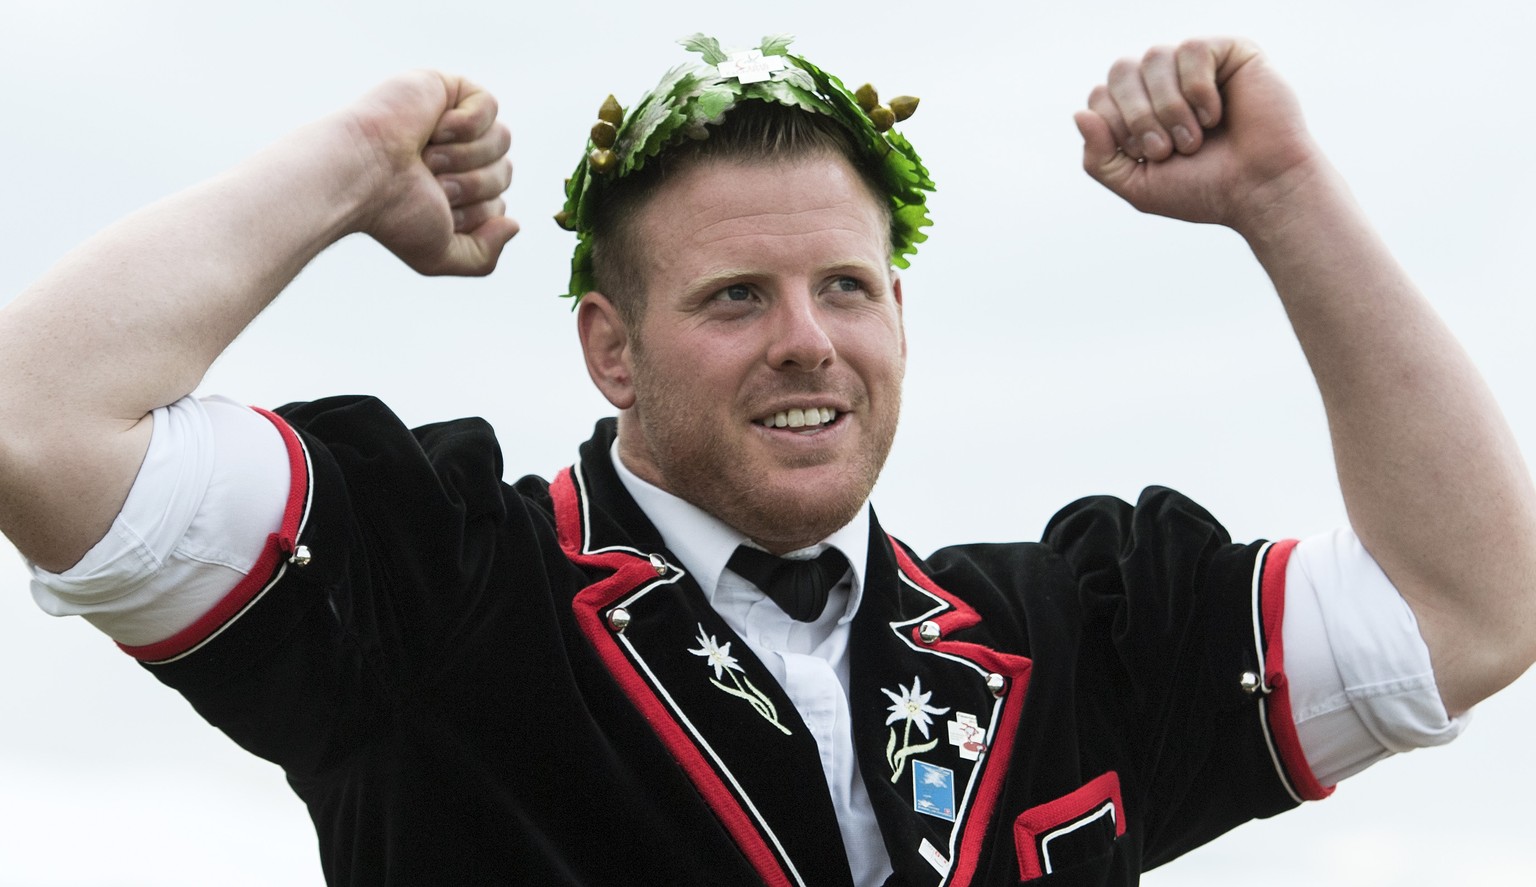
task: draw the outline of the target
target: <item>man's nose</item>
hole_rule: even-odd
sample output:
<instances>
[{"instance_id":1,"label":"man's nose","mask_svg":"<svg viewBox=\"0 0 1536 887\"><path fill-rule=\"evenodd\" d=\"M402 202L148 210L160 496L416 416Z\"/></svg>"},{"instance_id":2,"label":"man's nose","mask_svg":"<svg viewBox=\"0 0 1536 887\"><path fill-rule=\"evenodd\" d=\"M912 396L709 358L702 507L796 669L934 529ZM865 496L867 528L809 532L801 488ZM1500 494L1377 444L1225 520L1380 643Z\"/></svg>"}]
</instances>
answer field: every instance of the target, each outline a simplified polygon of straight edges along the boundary
<instances>
[{"instance_id":1,"label":"man's nose","mask_svg":"<svg viewBox=\"0 0 1536 887\"><path fill-rule=\"evenodd\" d=\"M815 370L831 363L836 352L827 330L824 309L812 295L804 294L779 299L776 305L774 335L768 349L769 364L777 369Z\"/></svg>"}]
</instances>

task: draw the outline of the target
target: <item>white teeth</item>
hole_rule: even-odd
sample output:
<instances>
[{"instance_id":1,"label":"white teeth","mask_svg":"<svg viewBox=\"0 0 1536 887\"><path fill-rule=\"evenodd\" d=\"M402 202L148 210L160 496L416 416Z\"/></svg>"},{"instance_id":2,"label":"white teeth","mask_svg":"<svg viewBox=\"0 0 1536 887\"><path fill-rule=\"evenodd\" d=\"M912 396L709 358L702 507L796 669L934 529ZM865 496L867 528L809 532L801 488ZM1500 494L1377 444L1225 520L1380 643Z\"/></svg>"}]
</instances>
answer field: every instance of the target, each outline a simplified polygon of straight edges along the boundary
<instances>
[{"instance_id":1,"label":"white teeth","mask_svg":"<svg viewBox=\"0 0 1536 887\"><path fill-rule=\"evenodd\" d=\"M759 421L764 427L777 428L804 428L828 424L838 416L834 409L822 407L798 408L778 412Z\"/></svg>"}]
</instances>

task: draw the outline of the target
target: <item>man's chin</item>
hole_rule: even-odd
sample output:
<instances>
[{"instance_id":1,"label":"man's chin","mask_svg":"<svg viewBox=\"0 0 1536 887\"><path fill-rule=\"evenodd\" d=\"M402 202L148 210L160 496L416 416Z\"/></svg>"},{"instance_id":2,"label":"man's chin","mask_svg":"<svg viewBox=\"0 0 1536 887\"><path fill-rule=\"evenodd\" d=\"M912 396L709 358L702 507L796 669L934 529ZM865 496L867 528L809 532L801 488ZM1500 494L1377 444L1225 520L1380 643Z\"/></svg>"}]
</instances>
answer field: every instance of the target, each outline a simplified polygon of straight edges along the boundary
<instances>
[{"instance_id":1,"label":"man's chin","mask_svg":"<svg viewBox=\"0 0 1536 887\"><path fill-rule=\"evenodd\" d=\"M855 489L850 485L818 489L812 484L758 490L746 500L738 499L727 509L729 513L715 515L765 547L780 553L815 544L848 524L868 500L869 489Z\"/></svg>"}]
</instances>

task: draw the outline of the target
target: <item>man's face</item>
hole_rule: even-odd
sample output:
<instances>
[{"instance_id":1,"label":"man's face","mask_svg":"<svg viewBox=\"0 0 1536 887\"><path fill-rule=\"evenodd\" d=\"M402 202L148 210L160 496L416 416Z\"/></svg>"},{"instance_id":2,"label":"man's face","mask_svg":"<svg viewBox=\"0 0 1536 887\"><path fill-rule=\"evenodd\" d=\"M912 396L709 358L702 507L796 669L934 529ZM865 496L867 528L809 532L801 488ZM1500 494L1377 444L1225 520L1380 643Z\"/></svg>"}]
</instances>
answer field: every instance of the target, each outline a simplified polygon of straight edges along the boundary
<instances>
[{"instance_id":1,"label":"man's face","mask_svg":"<svg viewBox=\"0 0 1536 887\"><path fill-rule=\"evenodd\" d=\"M890 449L898 418L905 354L900 287L889 267L889 227L873 196L845 160L829 155L782 163L702 162L664 185L634 219L645 248L646 305L627 342L634 401L621 417L619 445L624 462L640 476L711 513L771 550L782 552L812 544L849 522L866 499Z\"/></svg>"}]
</instances>

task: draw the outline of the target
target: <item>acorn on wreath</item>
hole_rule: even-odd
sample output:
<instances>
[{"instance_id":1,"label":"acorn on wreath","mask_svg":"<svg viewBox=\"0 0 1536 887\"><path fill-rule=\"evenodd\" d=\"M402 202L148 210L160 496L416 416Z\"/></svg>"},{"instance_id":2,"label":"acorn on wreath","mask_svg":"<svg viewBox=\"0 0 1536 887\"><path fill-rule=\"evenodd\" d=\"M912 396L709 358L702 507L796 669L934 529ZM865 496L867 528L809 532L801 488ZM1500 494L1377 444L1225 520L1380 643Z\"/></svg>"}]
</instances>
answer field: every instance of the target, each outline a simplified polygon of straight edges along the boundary
<instances>
[{"instance_id":1,"label":"acorn on wreath","mask_svg":"<svg viewBox=\"0 0 1536 887\"><path fill-rule=\"evenodd\" d=\"M588 155L588 166L594 174L606 175L618 167L618 157L612 149L616 142L618 128L623 120L623 109L611 93L599 108L597 121L590 130L590 138L593 148ZM574 231L575 227L568 211L562 210L554 215L554 220L562 229ZM567 177L564 189L566 194L570 195L571 181Z\"/></svg>"},{"instance_id":2,"label":"acorn on wreath","mask_svg":"<svg viewBox=\"0 0 1536 887\"><path fill-rule=\"evenodd\" d=\"M880 104L878 93L872 84L867 83L855 90L854 97L859 106L869 117L876 131L883 133L890 129L895 123L903 121L912 116L920 102L919 98L906 95L896 96L886 105Z\"/></svg>"},{"instance_id":3,"label":"acorn on wreath","mask_svg":"<svg viewBox=\"0 0 1536 887\"><path fill-rule=\"evenodd\" d=\"M605 175L613 171L618 165L617 155L612 151L617 135L617 130L623 119L623 110L611 93L603 102L598 113L598 120L593 126L590 134L594 149L588 154L589 165L596 174Z\"/></svg>"}]
</instances>

